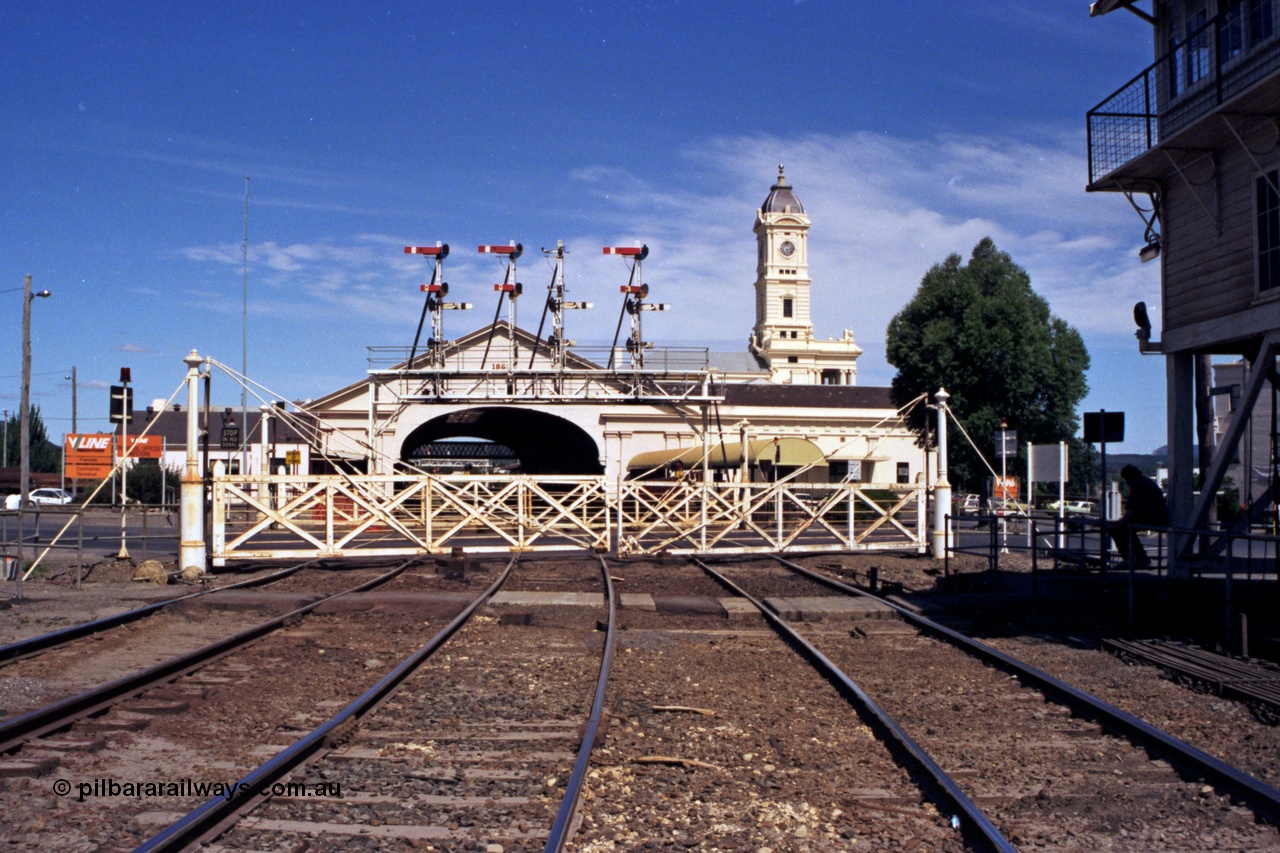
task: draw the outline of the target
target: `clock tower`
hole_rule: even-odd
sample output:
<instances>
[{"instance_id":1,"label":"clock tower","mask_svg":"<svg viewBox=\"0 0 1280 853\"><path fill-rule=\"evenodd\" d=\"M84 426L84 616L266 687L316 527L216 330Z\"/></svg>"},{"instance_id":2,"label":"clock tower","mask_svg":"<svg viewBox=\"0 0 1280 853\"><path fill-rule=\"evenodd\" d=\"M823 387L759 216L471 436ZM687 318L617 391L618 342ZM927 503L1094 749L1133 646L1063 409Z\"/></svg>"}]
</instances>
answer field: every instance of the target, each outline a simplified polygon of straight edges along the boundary
<instances>
[{"instance_id":1,"label":"clock tower","mask_svg":"<svg viewBox=\"0 0 1280 853\"><path fill-rule=\"evenodd\" d=\"M777 181L757 213L754 229L757 241L757 272L755 286L756 321L749 343L749 350L769 368L773 381L802 384L854 384L857 358L862 352L853 341L852 331L846 328L840 341L816 341L810 314L810 283L807 255L807 237L810 221L802 205L785 178L783 166L779 165Z\"/></svg>"}]
</instances>

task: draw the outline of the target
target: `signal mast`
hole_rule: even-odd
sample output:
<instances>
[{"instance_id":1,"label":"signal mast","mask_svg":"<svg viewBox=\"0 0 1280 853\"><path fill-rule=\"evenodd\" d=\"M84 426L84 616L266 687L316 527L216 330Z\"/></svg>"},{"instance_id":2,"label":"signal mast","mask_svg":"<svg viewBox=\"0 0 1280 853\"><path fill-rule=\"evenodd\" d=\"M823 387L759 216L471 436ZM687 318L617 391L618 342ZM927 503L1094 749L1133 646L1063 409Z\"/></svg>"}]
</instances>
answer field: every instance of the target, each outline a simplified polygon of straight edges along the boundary
<instances>
[{"instance_id":1,"label":"signal mast","mask_svg":"<svg viewBox=\"0 0 1280 853\"><path fill-rule=\"evenodd\" d=\"M434 368L443 368L445 364L445 349L448 342L444 340L443 325L443 310L470 310L473 304L468 302L456 303L443 301L449 290L449 284L443 281L443 262L450 252L448 244L437 241L436 246L404 246L404 253L424 255L434 258L434 267L431 283L420 285L420 291L427 294L417 330L406 367L412 370L426 316L430 313L432 320L431 334L427 342L428 366Z\"/></svg>"},{"instance_id":2,"label":"signal mast","mask_svg":"<svg viewBox=\"0 0 1280 853\"><path fill-rule=\"evenodd\" d=\"M555 250L543 248L543 254L556 259L552 278L548 288L548 297L539 326L537 337L540 341L544 322L548 311L552 317L552 330L547 342L552 363L557 371L563 371L566 366L568 348L575 343L565 337L564 311L592 309L594 303L568 301L564 299L566 288L564 281L564 262L566 251L563 241L558 239ZM530 355L529 368L533 367L536 351Z\"/></svg>"},{"instance_id":3,"label":"signal mast","mask_svg":"<svg viewBox=\"0 0 1280 853\"><path fill-rule=\"evenodd\" d=\"M615 353L617 349L617 341L623 318L627 315L631 315L630 332L626 345L631 361L631 367L635 370L643 369L643 351L653 347L653 343L644 341L641 320L643 313L649 311L667 311L671 305L664 303L649 303L643 302L649 293L649 286L642 279L642 262L650 254L647 244L634 247L603 247L603 254L622 256L630 265L629 283L620 287L620 292L625 295L607 368L615 369Z\"/></svg>"},{"instance_id":4,"label":"signal mast","mask_svg":"<svg viewBox=\"0 0 1280 853\"><path fill-rule=\"evenodd\" d=\"M514 369L518 355L516 334L517 312L517 301L523 290L522 284L516 280L516 261L523 252L523 245L512 240L508 246L494 245L479 245L477 251L482 254L494 254L506 256L507 260L505 280L493 286L499 297L480 369L485 369L492 339L501 310L504 298L510 295L508 312L509 332L508 359L504 369L510 371Z\"/></svg>"}]
</instances>

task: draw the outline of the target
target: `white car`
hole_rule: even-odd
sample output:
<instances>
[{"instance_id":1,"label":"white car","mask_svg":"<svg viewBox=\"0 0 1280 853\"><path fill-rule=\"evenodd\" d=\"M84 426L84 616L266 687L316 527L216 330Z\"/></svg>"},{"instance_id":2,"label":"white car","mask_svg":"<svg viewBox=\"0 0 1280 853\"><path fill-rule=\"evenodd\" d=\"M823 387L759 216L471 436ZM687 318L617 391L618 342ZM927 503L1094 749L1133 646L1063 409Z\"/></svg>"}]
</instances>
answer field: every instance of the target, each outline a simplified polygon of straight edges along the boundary
<instances>
[{"instance_id":1,"label":"white car","mask_svg":"<svg viewBox=\"0 0 1280 853\"><path fill-rule=\"evenodd\" d=\"M1064 514L1068 516L1085 516L1096 515L1096 505L1093 501L1083 500L1067 500L1063 507ZM1059 511L1059 502L1055 500L1045 505L1045 509L1055 513Z\"/></svg>"},{"instance_id":2,"label":"white car","mask_svg":"<svg viewBox=\"0 0 1280 853\"><path fill-rule=\"evenodd\" d=\"M69 493L62 489L56 488L39 488L29 492L29 499L31 504L36 505L65 505L72 502L73 498Z\"/></svg>"}]
</instances>

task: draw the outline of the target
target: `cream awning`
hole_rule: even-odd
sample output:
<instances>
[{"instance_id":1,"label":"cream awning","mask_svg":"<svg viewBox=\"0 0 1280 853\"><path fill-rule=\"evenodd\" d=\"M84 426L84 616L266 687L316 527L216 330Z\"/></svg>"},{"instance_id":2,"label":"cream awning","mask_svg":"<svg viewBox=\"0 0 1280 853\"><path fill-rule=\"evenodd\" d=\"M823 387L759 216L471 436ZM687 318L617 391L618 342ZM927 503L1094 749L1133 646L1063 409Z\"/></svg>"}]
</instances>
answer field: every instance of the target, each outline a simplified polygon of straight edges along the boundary
<instances>
[{"instance_id":1,"label":"cream awning","mask_svg":"<svg viewBox=\"0 0 1280 853\"><path fill-rule=\"evenodd\" d=\"M800 438L761 438L747 441L747 463L753 466L764 460L780 466L797 467L809 465L827 466L824 454L812 441ZM633 456L627 466L629 471L650 471L672 466L679 460L687 470L701 466L704 453L703 445L645 452ZM742 465L742 447L740 441L711 445L707 453L709 465L712 469L737 468Z\"/></svg>"}]
</instances>

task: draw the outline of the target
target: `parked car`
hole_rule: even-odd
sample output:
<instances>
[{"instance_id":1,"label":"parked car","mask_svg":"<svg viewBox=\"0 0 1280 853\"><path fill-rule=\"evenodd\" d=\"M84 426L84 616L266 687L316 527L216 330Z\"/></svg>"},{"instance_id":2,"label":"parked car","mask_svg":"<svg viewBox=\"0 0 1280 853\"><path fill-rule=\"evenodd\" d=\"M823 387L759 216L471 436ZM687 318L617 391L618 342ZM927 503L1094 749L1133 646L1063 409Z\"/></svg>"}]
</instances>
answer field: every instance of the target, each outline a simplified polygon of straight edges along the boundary
<instances>
[{"instance_id":1,"label":"parked car","mask_svg":"<svg viewBox=\"0 0 1280 853\"><path fill-rule=\"evenodd\" d=\"M1073 515L1080 516L1093 516L1097 514L1096 503L1088 500L1066 500L1063 509L1063 513L1069 516ZM1045 504L1045 509L1056 514L1059 510L1059 501L1055 500Z\"/></svg>"},{"instance_id":2,"label":"parked car","mask_svg":"<svg viewBox=\"0 0 1280 853\"><path fill-rule=\"evenodd\" d=\"M1026 504L1012 499L999 499L993 498L988 500L988 508L990 513L998 517L1026 517L1028 513L1028 508Z\"/></svg>"},{"instance_id":3,"label":"parked car","mask_svg":"<svg viewBox=\"0 0 1280 853\"><path fill-rule=\"evenodd\" d=\"M63 505L71 503L73 499L72 495L60 488L39 488L29 492L29 502L34 505Z\"/></svg>"},{"instance_id":4,"label":"parked car","mask_svg":"<svg viewBox=\"0 0 1280 853\"><path fill-rule=\"evenodd\" d=\"M953 516L972 516L981 513L981 497L976 494L964 494L953 497Z\"/></svg>"}]
</instances>

